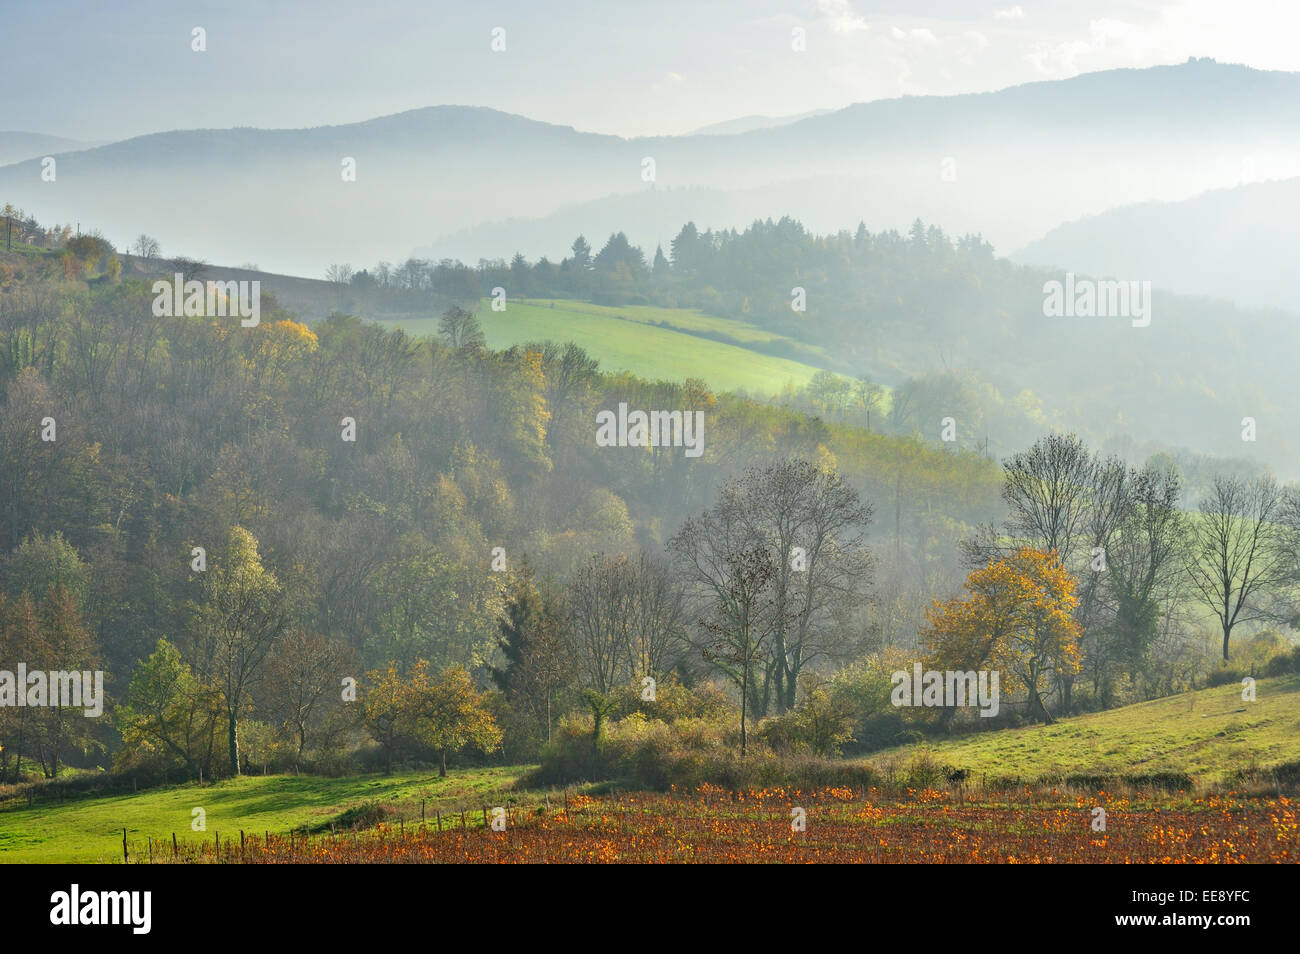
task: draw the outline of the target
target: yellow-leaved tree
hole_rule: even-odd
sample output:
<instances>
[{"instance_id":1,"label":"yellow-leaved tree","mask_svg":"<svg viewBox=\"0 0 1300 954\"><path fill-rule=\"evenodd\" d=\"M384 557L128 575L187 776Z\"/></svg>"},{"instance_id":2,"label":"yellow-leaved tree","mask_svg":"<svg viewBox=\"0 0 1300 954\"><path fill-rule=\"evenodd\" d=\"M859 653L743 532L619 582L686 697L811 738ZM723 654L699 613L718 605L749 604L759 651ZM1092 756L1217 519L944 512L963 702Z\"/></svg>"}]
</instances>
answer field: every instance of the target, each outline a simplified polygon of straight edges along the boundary
<instances>
[{"instance_id":1,"label":"yellow-leaved tree","mask_svg":"<svg viewBox=\"0 0 1300 954\"><path fill-rule=\"evenodd\" d=\"M1015 681L1000 679L1003 686L1023 688L1028 697L1028 713L1033 720L1053 721L1042 699L1052 680L1080 671L1080 629L1072 614L1077 603L1076 582L1054 553L1023 547L970 573L959 596L942 603L936 601L927 615L928 623L921 640L930 653L929 668L944 670L996 669L1012 675Z\"/></svg>"},{"instance_id":2,"label":"yellow-leaved tree","mask_svg":"<svg viewBox=\"0 0 1300 954\"><path fill-rule=\"evenodd\" d=\"M447 754L472 746L487 754L501 746L502 734L490 710L487 694L477 690L468 672L461 665L452 665L435 676L426 660L420 659L415 662L406 678L402 678L396 663L367 674L363 705L364 721L371 735L385 752L386 772L391 773L394 754L405 748L429 748L440 754L440 776L446 776Z\"/></svg>"}]
</instances>

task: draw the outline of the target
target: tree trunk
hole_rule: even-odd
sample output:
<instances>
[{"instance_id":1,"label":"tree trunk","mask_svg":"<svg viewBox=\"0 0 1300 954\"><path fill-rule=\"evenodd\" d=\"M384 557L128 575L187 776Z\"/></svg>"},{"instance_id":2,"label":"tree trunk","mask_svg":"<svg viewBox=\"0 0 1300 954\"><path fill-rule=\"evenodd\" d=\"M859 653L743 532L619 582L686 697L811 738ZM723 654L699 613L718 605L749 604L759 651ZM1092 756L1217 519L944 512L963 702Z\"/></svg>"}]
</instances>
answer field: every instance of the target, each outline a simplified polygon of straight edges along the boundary
<instances>
[{"instance_id":1,"label":"tree trunk","mask_svg":"<svg viewBox=\"0 0 1300 954\"><path fill-rule=\"evenodd\" d=\"M1043 702L1041 694L1036 686L1031 688L1030 693L1030 713L1031 719L1037 721L1041 715L1041 721L1048 725L1053 724L1054 721Z\"/></svg>"},{"instance_id":2,"label":"tree trunk","mask_svg":"<svg viewBox=\"0 0 1300 954\"><path fill-rule=\"evenodd\" d=\"M236 712L232 708L228 713L228 742L231 773L236 776L240 775L237 721Z\"/></svg>"},{"instance_id":3,"label":"tree trunk","mask_svg":"<svg viewBox=\"0 0 1300 954\"><path fill-rule=\"evenodd\" d=\"M16 757L14 773L14 784L21 782L21 766L25 732L25 723L20 712L19 721L18 742L16 752Z\"/></svg>"},{"instance_id":4,"label":"tree trunk","mask_svg":"<svg viewBox=\"0 0 1300 954\"><path fill-rule=\"evenodd\" d=\"M785 646L784 633L778 630L773 655L775 662L775 692L777 703L777 715L783 715L787 709L785 703L786 697ZM762 714L766 715L768 707L768 701L766 697L763 701L763 709Z\"/></svg>"},{"instance_id":5,"label":"tree trunk","mask_svg":"<svg viewBox=\"0 0 1300 954\"><path fill-rule=\"evenodd\" d=\"M748 707L748 686L750 666L746 659L743 670L742 677L741 700L741 754L743 759L746 753L747 735L747 730L746 715Z\"/></svg>"},{"instance_id":6,"label":"tree trunk","mask_svg":"<svg viewBox=\"0 0 1300 954\"><path fill-rule=\"evenodd\" d=\"M441 759L439 776L445 778L447 774L446 748L441 750Z\"/></svg>"},{"instance_id":7,"label":"tree trunk","mask_svg":"<svg viewBox=\"0 0 1300 954\"><path fill-rule=\"evenodd\" d=\"M1231 628L1230 626L1224 626L1223 631L1223 644L1222 649L1223 655L1223 659L1225 663L1229 660L1229 643Z\"/></svg>"},{"instance_id":8,"label":"tree trunk","mask_svg":"<svg viewBox=\"0 0 1300 954\"><path fill-rule=\"evenodd\" d=\"M939 720L939 724L942 731L946 733L951 732L951 727L956 715L956 708L951 706L944 706L940 711Z\"/></svg>"}]
</instances>

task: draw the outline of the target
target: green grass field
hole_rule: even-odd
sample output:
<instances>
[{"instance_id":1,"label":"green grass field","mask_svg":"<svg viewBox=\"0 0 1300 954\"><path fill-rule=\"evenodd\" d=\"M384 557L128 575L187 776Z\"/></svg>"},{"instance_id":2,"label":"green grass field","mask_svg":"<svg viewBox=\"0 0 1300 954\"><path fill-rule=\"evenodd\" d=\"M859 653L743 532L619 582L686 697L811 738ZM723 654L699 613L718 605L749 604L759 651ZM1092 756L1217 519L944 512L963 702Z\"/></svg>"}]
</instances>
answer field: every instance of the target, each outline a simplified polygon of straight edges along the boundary
<instances>
[{"instance_id":1,"label":"green grass field","mask_svg":"<svg viewBox=\"0 0 1300 954\"><path fill-rule=\"evenodd\" d=\"M510 301L505 312L493 312L485 299L477 313L490 348L501 349L531 341L574 341L599 361L603 371L629 371L645 378L680 381L690 377L702 378L717 392L743 389L756 394L777 394L789 383L803 387L822 368L817 365L754 352L743 346L709 339L688 332L722 333L745 343L791 341L746 323L707 315L692 310L637 306L602 306L576 301ZM437 317L381 320L386 327L400 327L413 336L437 335ZM806 349L812 361L820 354L814 349Z\"/></svg>"},{"instance_id":2,"label":"green grass field","mask_svg":"<svg viewBox=\"0 0 1300 954\"><path fill-rule=\"evenodd\" d=\"M499 806L524 768L506 767L454 771L441 780L435 773L339 778L282 775L248 776L205 785L185 784L131 794L87 799L0 812L0 863L116 862L122 859L122 827L133 850L151 837L169 842L174 831L180 841L213 840L215 834L238 841L240 830L284 834L296 828L326 826L344 810L374 801L398 807L399 816L418 823L421 799L425 799L427 816L432 821L436 809L445 815L465 807L471 814L470 825L479 822L480 805ZM206 810L206 832L191 831L192 811L196 806Z\"/></svg>"},{"instance_id":3,"label":"green grass field","mask_svg":"<svg viewBox=\"0 0 1300 954\"><path fill-rule=\"evenodd\" d=\"M1162 772L1185 772L1201 783L1223 784L1238 770L1260 769L1300 761L1300 674L1256 681L1256 702L1244 702L1240 684L1226 685L1064 720L1055 724L979 734L932 744L928 752L939 763L969 770L973 776L1015 776L1030 780L1062 774L1139 775ZM910 757L913 751L900 747L868 757L874 765Z\"/></svg>"},{"instance_id":4,"label":"green grass field","mask_svg":"<svg viewBox=\"0 0 1300 954\"><path fill-rule=\"evenodd\" d=\"M132 794L97 797L0 811L0 863L120 861L123 826L133 851L143 851L149 836L168 842L175 831L181 841L238 840L240 830L281 834L300 829L326 830L345 811L378 801L389 808L388 823L418 823L422 798L431 824L438 810L446 819L467 808L469 826L481 824L481 806L535 805L545 797L541 792L514 789L527 766L461 769L442 779L430 772L341 778L277 775L244 777L206 785L184 784ZM941 765L968 769L974 778L1039 780L1074 774L1130 776L1167 772L1187 773L1199 784L1224 786L1238 770L1259 770L1258 781L1267 782L1270 766L1300 762L1300 675L1258 680L1256 702L1243 702L1240 685L1229 685L1065 720L1054 725L1011 729L875 753L866 759L880 770L889 762L905 767L922 752ZM206 809L206 833L190 831L193 808Z\"/></svg>"}]
</instances>

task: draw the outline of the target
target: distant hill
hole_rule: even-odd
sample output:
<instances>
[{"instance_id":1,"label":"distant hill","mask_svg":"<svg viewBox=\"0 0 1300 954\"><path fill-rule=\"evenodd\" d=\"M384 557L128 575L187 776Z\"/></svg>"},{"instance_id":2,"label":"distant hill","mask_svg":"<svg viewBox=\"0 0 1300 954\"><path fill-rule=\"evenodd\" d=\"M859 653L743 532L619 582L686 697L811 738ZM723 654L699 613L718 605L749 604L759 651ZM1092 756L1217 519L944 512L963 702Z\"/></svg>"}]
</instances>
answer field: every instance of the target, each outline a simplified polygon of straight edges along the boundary
<instances>
[{"instance_id":1,"label":"distant hill","mask_svg":"<svg viewBox=\"0 0 1300 954\"><path fill-rule=\"evenodd\" d=\"M96 143L85 142L37 133L14 131L0 131L0 165L5 165L29 159L42 157L53 154L70 152L93 147Z\"/></svg>"},{"instance_id":2,"label":"distant hill","mask_svg":"<svg viewBox=\"0 0 1300 954\"><path fill-rule=\"evenodd\" d=\"M502 254L502 240L515 235L513 248L530 255L559 256L579 231L593 241L606 236L613 222L648 251L664 237L663 221L693 217L701 228L743 227L758 218L792 214L814 231L831 232L865 221L870 229L905 228L915 218L943 222L952 233L977 232L1005 254L1060 223L1139 201L1180 201L1210 189L1237 185L1247 167L1264 177L1300 176L1300 125L1285 131L1269 114L1300 119L1300 73L1270 73L1197 59L1178 66L1106 71L1065 80L1027 84L992 93L886 99L742 133L658 141L656 187L568 203L540 219L518 216L455 230L417 248L417 254L461 256L468 260ZM695 174L686 182L664 158L694 148L681 164ZM712 178L701 173L711 167L722 171Z\"/></svg>"},{"instance_id":3,"label":"distant hill","mask_svg":"<svg viewBox=\"0 0 1300 954\"><path fill-rule=\"evenodd\" d=\"M1276 307L1300 313L1300 291L1295 278L1300 257L1300 177L1285 180L1255 183L1209 192L1178 203L1148 203L1120 208L1058 227L1012 256L1013 260L1029 264L1150 280L1156 287L1225 299L1247 306Z\"/></svg>"},{"instance_id":4,"label":"distant hill","mask_svg":"<svg viewBox=\"0 0 1300 954\"><path fill-rule=\"evenodd\" d=\"M658 233L657 195L689 188L735 193L734 211L719 211L715 227L743 226L754 217L793 214L819 232L851 227L861 218L872 228L904 228L917 216L942 221L951 232L980 232L1002 252L1022 246L1065 221L1145 200L1173 201L1240 182L1241 157L1253 156L1261 177L1300 176L1300 74L1269 72L1199 60L1176 66L1110 71L981 94L900 98L860 104L775 127L730 134L622 139L476 107L436 106L349 125L287 130L194 130L159 133L59 157L57 183L43 182L33 159L0 168L0 195L47 221L95 221L117 242L147 231L169 251L231 262L250 257L278 271L319 276L330 262L397 261L428 245L466 259L490 246L499 254L558 255L572 242L574 222L558 210L589 202L592 220L608 221L600 205L642 196L643 215L620 225L637 243L651 243ZM479 241L473 229L509 220L544 222L519 247ZM342 181L344 159L356 160L356 182ZM674 208L674 218L695 217L688 203ZM646 159L654 160L654 182L645 181ZM464 243L460 252L442 238L455 235ZM689 195L711 203L709 191Z\"/></svg>"},{"instance_id":5,"label":"distant hill","mask_svg":"<svg viewBox=\"0 0 1300 954\"><path fill-rule=\"evenodd\" d=\"M688 135L730 135L748 132L758 129L776 128L816 116L824 115L833 111L828 109L812 111L792 116L776 117L760 115L751 115L707 125L691 131Z\"/></svg>"}]
</instances>

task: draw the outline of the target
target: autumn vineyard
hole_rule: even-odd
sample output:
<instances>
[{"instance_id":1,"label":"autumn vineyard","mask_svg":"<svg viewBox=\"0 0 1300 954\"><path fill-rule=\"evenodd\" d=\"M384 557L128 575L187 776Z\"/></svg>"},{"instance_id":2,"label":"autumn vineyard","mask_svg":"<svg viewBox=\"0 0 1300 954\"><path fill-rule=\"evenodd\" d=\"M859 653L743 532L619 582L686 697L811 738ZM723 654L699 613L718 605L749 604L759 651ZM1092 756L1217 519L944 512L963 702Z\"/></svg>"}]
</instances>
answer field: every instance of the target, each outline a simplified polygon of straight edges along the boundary
<instances>
[{"instance_id":1,"label":"autumn vineyard","mask_svg":"<svg viewBox=\"0 0 1300 954\"><path fill-rule=\"evenodd\" d=\"M809 791L773 789L734 793L709 785L693 793L630 793L598 797L566 793L554 809L507 809L503 831L491 830L487 810L472 819L463 811L432 822L382 822L368 829L317 834L219 833L206 841L154 839L127 847L134 863L175 864L490 863L640 864L645 863L910 863L1006 864L1101 863L1222 864L1295 862L1300 850L1300 807L1290 798L1247 798L1232 793L1197 798L1099 793L1089 798L1025 791L962 796L945 790L910 790L895 797L840 787ZM1106 832L1090 831L1089 821L1098 806L1107 814ZM804 831L792 831L791 816L798 809L807 814Z\"/></svg>"}]
</instances>

